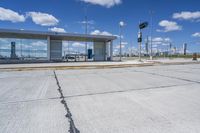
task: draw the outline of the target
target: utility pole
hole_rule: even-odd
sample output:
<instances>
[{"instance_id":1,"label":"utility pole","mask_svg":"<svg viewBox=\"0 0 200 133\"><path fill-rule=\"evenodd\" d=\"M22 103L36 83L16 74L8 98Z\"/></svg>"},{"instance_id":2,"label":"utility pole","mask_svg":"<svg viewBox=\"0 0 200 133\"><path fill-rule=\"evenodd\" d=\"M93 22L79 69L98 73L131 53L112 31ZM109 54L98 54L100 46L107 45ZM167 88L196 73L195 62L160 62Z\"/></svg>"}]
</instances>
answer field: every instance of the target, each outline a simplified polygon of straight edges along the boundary
<instances>
[{"instance_id":1,"label":"utility pole","mask_svg":"<svg viewBox=\"0 0 200 133\"><path fill-rule=\"evenodd\" d=\"M169 48L169 56L170 58L172 53L171 52L172 47L172 43L170 41Z\"/></svg>"},{"instance_id":2,"label":"utility pole","mask_svg":"<svg viewBox=\"0 0 200 133\"><path fill-rule=\"evenodd\" d=\"M120 61L122 61L121 57L122 59L122 43L121 45L122 41L122 36L121 38L122 34L121 36L122 32L122 26L120 24Z\"/></svg>"},{"instance_id":3,"label":"utility pole","mask_svg":"<svg viewBox=\"0 0 200 133\"><path fill-rule=\"evenodd\" d=\"M88 33L88 21L87 10L87 6L86 4L85 11L85 35L89 34ZM87 40L85 40L85 61L87 61L87 53L88 55L87 46Z\"/></svg>"},{"instance_id":4,"label":"utility pole","mask_svg":"<svg viewBox=\"0 0 200 133\"><path fill-rule=\"evenodd\" d=\"M141 28L139 28L138 36L138 40L139 54L139 61L141 61L141 47L142 37ZM141 23L141 21L139 21L139 26Z\"/></svg>"},{"instance_id":5,"label":"utility pole","mask_svg":"<svg viewBox=\"0 0 200 133\"><path fill-rule=\"evenodd\" d=\"M153 56L152 43L152 38L154 37L152 37L153 23L153 11L151 9L150 13L151 21L150 19L151 23L150 21L151 25L150 32L151 39L150 42L151 40L150 45L150 60L153 60Z\"/></svg>"},{"instance_id":6,"label":"utility pole","mask_svg":"<svg viewBox=\"0 0 200 133\"><path fill-rule=\"evenodd\" d=\"M139 41L139 61L141 61L141 47L142 41L143 40ZM139 29L138 38L141 38L142 40L142 34L141 29Z\"/></svg>"},{"instance_id":7,"label":"utility pole","mask_svg":"<svg viewBox=\"0 0 200 133\"><path fill-rule=\"evenodd\" d=\"M183 52L185 56L187 53L187 43L184 43L183 46Z\"/></svg>"},{"instance_id":8,"label":"utility pole","mask_svg":"<svg viewBox=\"0 0 200 133\"><path fill-rule=\"evenodd\" d=\"M20 52L21 58L22 60L22 41L21 39L20 48Z\"/></svg>"},{"instance_id":9,"label":"utility pole","mask_svg":"<svg viewBox=\"0 0 200 133\"><path fill-rule=\"evenodd\" d=\"M69 61L70 51L70 42L68 40L68 46L67 44L68 48L68 52L66 53L68 53L67 57L67 61Z\"/></svg>"},{"instance_id":10,"label":"utility pole","mask_svg":"<svg viewBox=\"0 0 200 133\"><path fill-rule=\"evenodd\" d=\"M65 49L64 52L64 61L66 58Z\"/></svg>"},{"instance_id":11,"label":"utility pole","mask_svg":"<svg viewBox=\"0 0 200 133\"><path fill-rule=\"evenodd\" d=\"M0 58L1 56L1 42L0 44Z\"/></svg>"},{"instance_id":12,"label":"utility pole","mask_svg":"<svg viewBox=\"0 0 200 133\"><path fill-rule=\"evenodd\" d=\"M78 61L81 61L79 60L80 50L79 49L80 45L78 42L78 52L77 53L78 57Z\"/></svg>"},{"instance_id":13,"label":"utility pole","mask_svg":"<svg viewBox=\"0 0 200 133\"><path fill-rule=\"evenodd\" d=\"M149 37L147 35L146 46L145 44L146 54L149 55Z\"/></svg>"},{"instance_id":14,"label":"utility pole","mask_svg":"<svg viewBox=\"0 0 200 133\"><path fill-rule=\"evenodd\" d=\"M119 22L120 34L120 61L122 61L122 29L124 25L125 27L125 23L122 21Z\"/></svg>"}]
</instances>

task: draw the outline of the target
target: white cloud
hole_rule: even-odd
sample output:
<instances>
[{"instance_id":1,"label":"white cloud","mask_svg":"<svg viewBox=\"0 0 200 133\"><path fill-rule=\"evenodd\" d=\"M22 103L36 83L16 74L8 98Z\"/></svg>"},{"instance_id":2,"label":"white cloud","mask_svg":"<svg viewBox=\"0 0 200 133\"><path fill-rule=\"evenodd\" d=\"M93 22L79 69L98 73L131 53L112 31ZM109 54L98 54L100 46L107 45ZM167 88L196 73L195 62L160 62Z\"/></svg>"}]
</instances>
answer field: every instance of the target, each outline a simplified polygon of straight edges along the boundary
<instances>
[{"instance_id":1,"label":"white cloud","mask_svg":"<svg viewBox=\"0 0 200 133\"><path fill-rule=\"evenodd\" d=\"M81 1L92 4L97 5L103 6L109 8L113 6L118 5L122 3L122 0L79 0Z\"/></svg>"},{"instance_id":2,"label":"white cloud","mask_svg":"<svg viewBox=\"0 0 200 133\"><path fill-rule=\"evenodd\" d=\"M122 48L126 48L124 47L129 43L127 42L122 42L121 44ZM115 47L117 49L119 49L120 48L120 44Z\"/></svg>"},{"instance_id":3,"label":"white cloud","mask_svg":"<svg viewBox=\"0 0 200 133\"><path fill-rule=\"evenodd\" d=\"M83 43L77 42L72 43L72 46L75 47L85 47L85 44Z\"/></svg>"},{"instance_id":4,"label":"white cloud","mask_svg":"<svg viewBox=\"0 0 200 133\"><path fill-rule=\"evenodd\" d=\"M52 28L48 28L49 31L56 32L65 33L66 32L65 29L61 28L54 27Z\"/></svg>"},{"instance_id":5,"label":"white cloud","mask_svg":"<svg viewBox=\"0 0 200 133\"><path fill-rule=\"evenodd\" d=\"M160 37L155 37L157 38L153 38L152 41L155 42L162 42L164 40Z\"/></svg>"},{"instance_id":6,"label":"white cloud","mask_svg":"<svg viewBox=\"0 0 200 133\"><path fill-rule=\"evenodd\" d=\"M123 42L120 44L125 45L129 44L127 43L129 42Z\"/></svg>"},{"instance_id":7,"label":"white cloud","mask_svg":"<svg viewBox=\"0 0 200 133\"><path fill-rule=\"evenodd\" d=\"M170 42L172 40L169 38L164 38L165 43L166 42Z\"/></svg>"},{"instance_id":8,"label":"white cloud","mask_svg":"<svg viewBox=\"0 0 200 133\"><path fill-rule=\"evenodd\" d=\"M4 38L0 38L0 43L3 44L9 43L9 40Z\"/></svg>"},{"instance_id":9,"label":"white cloud","mask_svg":"<svg viewBox=\"0 0 200 133\"><path fill-rule=\"evenodd\" d=\"M106 31L103 31L101 34L103 35L112 36L112 34Z\"/></svg>"},{"instance_id":10,"label":"white cloud","mask_svg":"<svg viewBox=\"0 0 200 133\"><path fill-rule=\"evenodd\" d=\"M174 13L173 16L174 19L187 20L195 20L199 21L200 17L200 11L192 12L188 11L184 11L179 13Z\"/></svg>"},{"instance_id":11,"label":"white cloud","mask_svg":"<svg viewBox=\"0 0 200 133\"><path fill-rule=\"evenodd\" d=\"M41 47L48 46L46 45L48 44L43 41L35 41L37 42L32 42L31 44L32 46Z\"/></svg>"},{"instance_id":12,"label":"white cloud","mask_svg":"<svg viewBox=\"0 0 200 133\"><path fill-rule=\"evenodd\" d=\"M120 38L120 35L115 35L117 34L113 35L114 36L118 38ZM121 35L121 38L124 39L124 37L125 36Z\"/></svg>"},{"instance_id":13,"label":"white cloud","mask_svg":"<svg viewBox=\"0 0 200 133\"><path fill-rule=\"evenodd\" d=\"M95 22L94 20L91 20L87 21L87 24L93 25ZM80 21L82 22L77 22L81 24L86 24L86 21Z\"/></svg>"},{"instance_id":14,"label":"white cloud","mask_svg":"<svg viewBox=\"0 0 200 133\"><path fill-rule=\"evenodd\" d=\"M33 46L31 45L23 45L25 44L22 45L23 47L22 46L23 50L28 50L33 48Z\"/></svg>"},{"instance_id":15,"label":"white cloud","mask_svg":"<svg viewBox=\"0 0 200 133\"><path fill-rule=\"evenodd\" d=\"M120 47L120 45L117 45L116 48L119 49ZM122 48L125 48L125 45L122 45Z\"/></svg>"},{"instance_id":16,"label":"white cloud","mask_svg":"<svg viewBox=\"0 0 200 133\"><path fill-rule=\"evenodd\" d=\"M94 35L101 35L110 36L114 36L118 38L120 38L120 36L115 34L110 33L106 31L101 32L100 30L95 30L93 31L89 34ZM124 39L124 36L122 34L121 38Z\"/></svg>"},{"instance_id":17,"label":"white cloud","mask_svg":"<svg viewBox=\"0 0 200 133\"><path fill-rule=\"evenodd\" d=\"M0 7L0 20L5 21L10 21L14 23L17 22L24 22L25 20L25 19L24 15L21 15L18 13L9 9L7 9Z\"/></svg>"},{"instance_id":18,"label":"white cloud","mask_svg":"<svg viewBox=\"0 0 200 133\"><path fill-rule=\"evenodd\" d=\"M2 47L1 45L1 50L8 49L10 49L10 45L3 45ZM0 55L1 57L1 53Z\"/></svg>"},{"instance_id":19,"label":"white cloud","mask_svg":"<svg viewBox=\"0 0 200 133\"><path fill-rule=\"evenodd\" d=\"M31 17L33 22L36 24L43 26L54 26L58 24L59 22L59 20L52 15L50 14L38 12L28 12L27 15L27 17Z\"/></svg>"},{"instance_id":20,"label":"white cloud","mask_svg":"<svg viewBox=\"0 0 200 133\"><path fill-rule=\"evenodd\" d=\"M98 30L95 30L90 33L92 35L98 35L102 33Z\"/></svg>"},{"instance_id":21,"label":"white cloud","mask_svg":"<svg viewBox=\"0 0 200 133\"><path fill-rule=\"evenodd\" d=\"M160 30L159 28L157 31L158 32L166 32L175 31L182 30L182 26L180 26L175 22L173 21L163 20L159 22L159 26L163 27L165 29Z\"/></svg>"},{"instance_id":22,"label":"white cloud","mask_svg":"<svg viewBox=\"0 0 200 133\"><path fill-rule=\"evenodd\" d=\"M112 36L112 34L106 31L101 32L100 30L95 30L91 32L91 35L101 35Z\"/></svg>"},{"instance_id":23,"label":"white cloud","mask_svg":"<svg viewBox=\"0 0 200 133\"><path fill-rule=\"evenodd\" d=\"M152 41L153 45L168 45L169 43L170 41L171 43L171 39L169 38L155 37L157 38L152 38Z\"/></svg>"},{"instance_id":24,"label":"white cloud","mask_svg":"<svg viewBox=\"0 0 200 133\"><path fill-rule=\"evenodd\" d=\"M193 37L200 37L200 32L195 32L197 33L192 34Z\"/></svg>"},{"instance_id":25,"label":"white cloud","mask_svg":"<svg viewBox=\"0 0 200 133\"><path fill-rule=\"evenodd\" d=\"M36 50L38 49L39 50L47 50L47 42L43 41L34 41L36 42L32 42L30 45L30 46L23 45L27 48L29 48L29 47Z\"/></svg>"}]
</instances>

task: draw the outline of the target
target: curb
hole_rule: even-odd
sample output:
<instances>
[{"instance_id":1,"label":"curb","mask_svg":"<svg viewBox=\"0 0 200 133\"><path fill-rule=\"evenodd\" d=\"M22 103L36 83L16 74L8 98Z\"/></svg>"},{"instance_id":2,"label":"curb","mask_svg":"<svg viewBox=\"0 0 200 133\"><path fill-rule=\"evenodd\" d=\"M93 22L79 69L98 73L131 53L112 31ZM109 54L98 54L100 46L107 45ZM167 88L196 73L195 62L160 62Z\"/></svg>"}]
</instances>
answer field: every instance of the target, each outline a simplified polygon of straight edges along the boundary
<instances>
[{"instance_id":1,"label":"curb","mask_svg":"<svg viewBox=\"0 0 200 133\"><path fill-rule=\"evenodd\" d=\"M136 67L141 67L152 66L169 65L179 65L196 64L200 64L200 62L173 62L171 63L167 62L169 63L157 62L149 62L151 63L135 64L123 64L107 65L89 65L73 66L49 66L33 67L18 67L4 68L0 68L0 72L1 70L4 71L22 71L39 70L69 70L86 69L104 69L119 68Z\"/></svg>"}]
</instances>

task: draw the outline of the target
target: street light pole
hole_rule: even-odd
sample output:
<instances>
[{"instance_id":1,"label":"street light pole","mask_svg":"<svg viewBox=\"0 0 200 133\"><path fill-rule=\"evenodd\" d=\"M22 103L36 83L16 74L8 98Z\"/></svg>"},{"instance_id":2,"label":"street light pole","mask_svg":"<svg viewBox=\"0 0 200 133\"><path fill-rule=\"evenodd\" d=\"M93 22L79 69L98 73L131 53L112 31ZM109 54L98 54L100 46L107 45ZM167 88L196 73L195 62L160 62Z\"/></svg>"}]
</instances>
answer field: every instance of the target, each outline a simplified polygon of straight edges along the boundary
<instances>
[{"instance_id":1,"label":"street light pole","mask_svg":"<svg viewBox=\"0 0 200 133\"><path fill-rule=\"evenodd\" d=\"M150 24L151 22L150 34L151 38L150 42L151 40L150 47L150 60L153 60L153 56L152 43L152 36L153 22L153 11L150 11L151 20Z\"/></svg>"},{"instance_id":2,"label":"street light pole","mask_svg":"<svg viewBox=\"0 0 200 133\"><path fill-rule=\"evenodd\" d=\"M122 21L119 22L120 34L120 61L122 61L122 29L124 25L125 27L125 23Z\"/></svg>"},{"instance_id":3,"label":"street light pole","mask_svg":"<svg viewBox=\"0 0 200 133\"><path fill-rule=\"evenodd\" d=\"M88 23L87 10L87 6L86 4L85 11L85 32L86 36L88 32ZM87 40L85 40L85 55L86 53L85 57L85 61L87 61Z\"/></svg>"},{"instance_id":4,"label":"street light pole","mask_svg":"<svg viewBox=\"0 0 200 133\"><path fill-rule=\"evenodd\" d=\"M20 54L22 60L22 40L21 38L20 47Z\"/></svg>"},{"instance_id":5,"label":"street light pole","mask_svg":"<svg viewBox=\"0 0 200 133\"><path fill-rule=\"evenodd\" d=\"M120 61L122 61L121 57L122 59L122 43L121 45L122 41L122 36L121 38L122 34L122 25L120 25Z\"/></svg>"},{"instance_id":6,"label":"street light pole","mask_svg":"<svg viewBox=\"0 0 200 133\"><path fill-rule=\"evenodd\" d=\"M145 44L146 54L149 55L149 37L147 35L147 39Z\"/></svg>"}]
</instances>

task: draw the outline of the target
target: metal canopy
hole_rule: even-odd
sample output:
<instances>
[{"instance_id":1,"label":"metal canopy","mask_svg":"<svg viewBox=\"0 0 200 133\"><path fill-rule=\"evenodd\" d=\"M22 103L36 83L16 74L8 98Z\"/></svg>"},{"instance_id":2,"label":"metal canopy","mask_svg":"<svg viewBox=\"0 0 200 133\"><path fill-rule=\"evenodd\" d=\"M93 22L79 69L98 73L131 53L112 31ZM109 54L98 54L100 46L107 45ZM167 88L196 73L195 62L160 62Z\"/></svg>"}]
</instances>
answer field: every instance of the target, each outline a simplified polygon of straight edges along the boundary
<instances>
[{"instance_id":1,"label":"metal canopy","mask_svg":"<svg viewBox=\"0 0 200 133\"><path fill-rule=\"evenodd\" d=\"M117 39L117 37L116 36L112 36L96 35L90 35L70 33L63 33L53 32L35 31L25 30L7 29L0 29L0 38L12 38L29 39L47 39L48 36L50 36L51 40L58 40L75 41L79 41L96 42L106 42L111 41Z\"/></svg>"}]
</instances>

